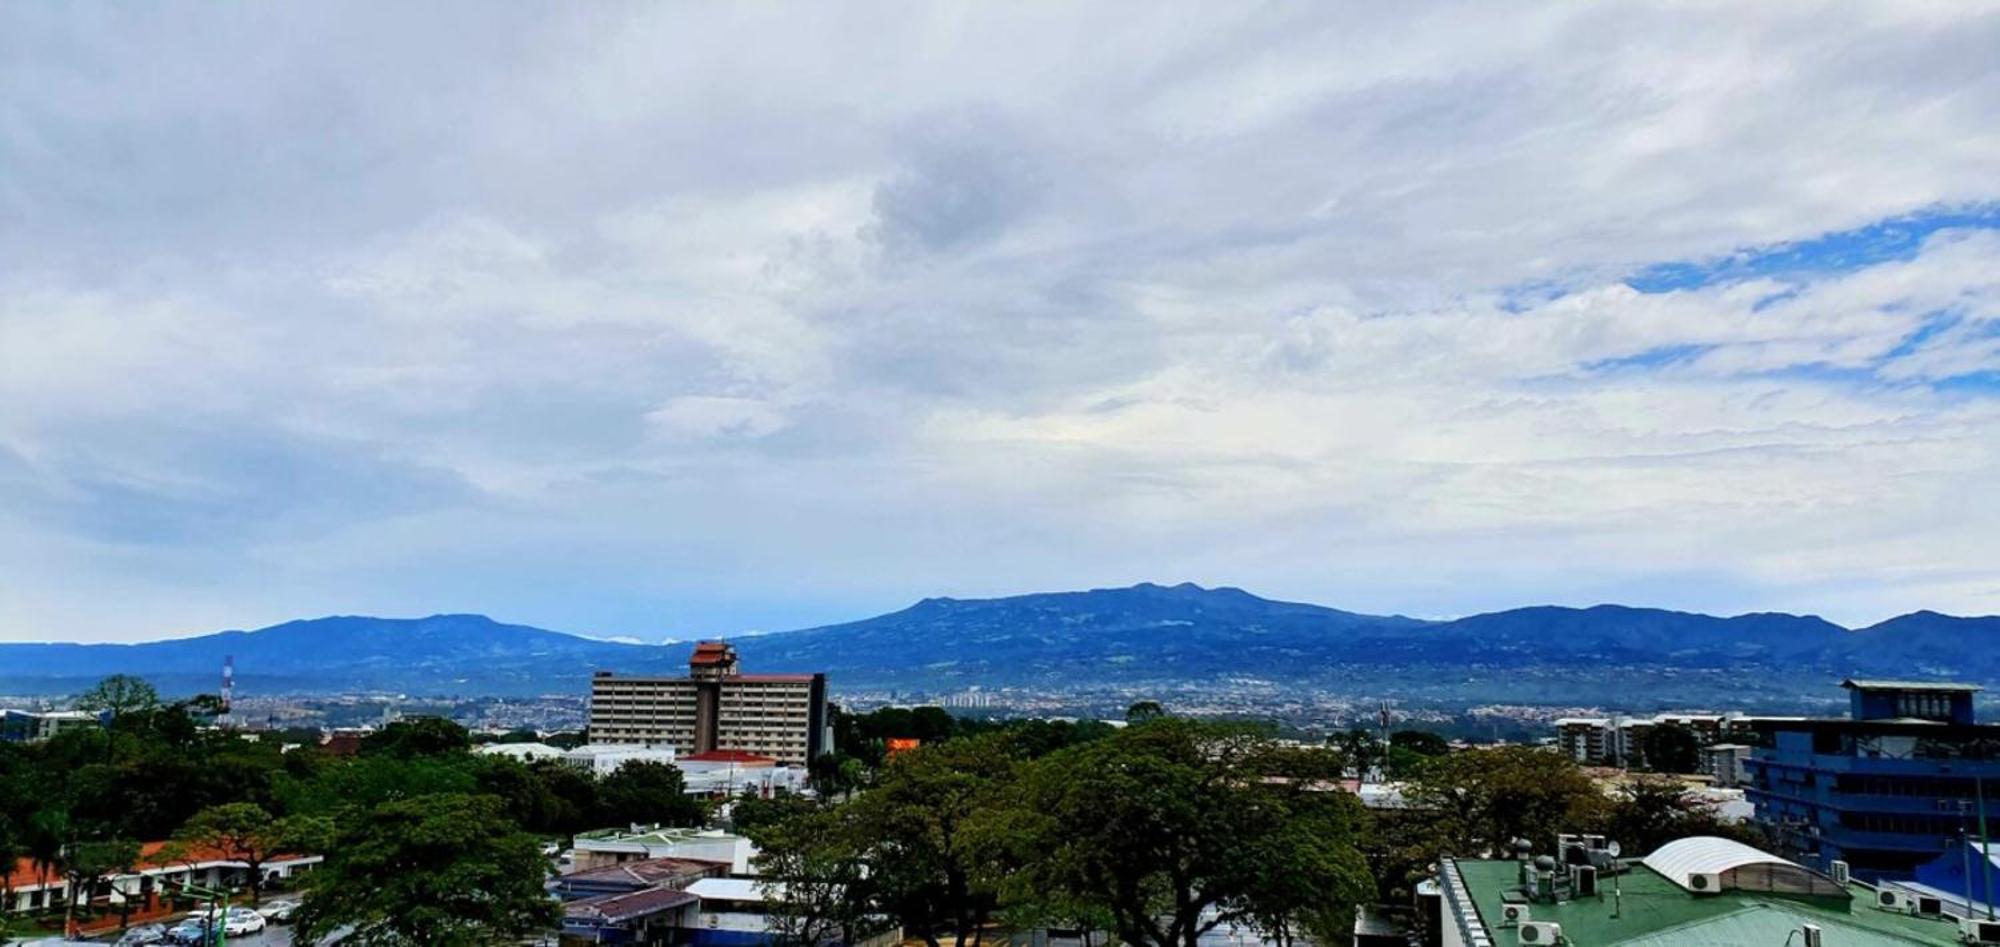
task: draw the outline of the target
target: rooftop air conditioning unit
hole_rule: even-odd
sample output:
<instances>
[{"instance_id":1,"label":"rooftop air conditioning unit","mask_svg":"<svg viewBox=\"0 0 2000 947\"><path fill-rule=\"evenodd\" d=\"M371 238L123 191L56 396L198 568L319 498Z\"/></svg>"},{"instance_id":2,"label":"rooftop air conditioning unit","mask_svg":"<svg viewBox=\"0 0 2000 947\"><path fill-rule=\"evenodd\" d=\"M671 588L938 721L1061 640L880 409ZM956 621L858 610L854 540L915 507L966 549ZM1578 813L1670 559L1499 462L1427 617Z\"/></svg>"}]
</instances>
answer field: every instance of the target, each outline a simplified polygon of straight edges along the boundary
<instances>
[{"instance_id":1,"label":"rooftop air conditioning unit","mask_svg":"<svg viewBox=\"0 0 2000 947\"><path fill-rule=\"evenodd\" d=\"M1518 940L1519 944L1546 945L1557 945L1563 942L1560 924L1546 922L1522 923L1518 932Z\"/></svg>"},{"instance_id":2,"label":"rooftop air conditioning unit","mask_svg":"<svg viewBox=\"0 0 2000 947\"><path fill-rule=\"evenodd\" d=\"M1849 863L1844 860L1835 860L1830 863L1830 872L1832 879L1838 884L1845 886L1851 881L1851 872Z\"/></svg>"},{"instance_id":3,"label":"rooftop air conditioning unit","mask_svg":"<svg viewBox=\"0 0 2000 947\"><path fill-rule=\"evenodd\" d=\"M1983 945L2000 944L2000 922L1971 918L1960 920L1959 931L1959 939L1961 943Z\"/></svg>"},{"instance_id":4,"label":"rooftop air conditioning unit","mask_svg":"<svg viewBox=\"0 0 2000 947\"><path fill-rule=\"evenodd\" d=\"M1876 906L1884 910L1900 912L1908 912L1913 905L1912 900L1907 894L1897 890L1884 888L1878 891L1876 897Z\"/></svg>"},{"instance_id":5,"label":"rooftop air conditioning unit","mask_svg":"<svg viewBox=\"0 0 2000 947\"><path fill-rule=\"evenodd\" d=\"M1503 926L1518 926L1528 921L1530 917L1530 910L1527 904L1503 904L1501 911Z\"/></svg>"},{"instance_id":6,"label":"rooftop air conditioning unit","mask_svg":"<svg viewBox=\"0 0 2000 947\"><path fill-rule=\"evenodd\" d=\"M1572 888L1574 896L1581 898L1597 896L1598 869L1592 866L1583 865L1573 867Z\"/></svg>"},{"instance_id":7,"label":"rooftop air conditioning unit","mask_svg":"<svg viewBox=\"0 0 2000 947\"><path fill-rule=\"evenodd\" d=\"M1803 936L1802 947L1823 947L1823 932L1820 926L1806 922L1801 929Z\"/></svg>"},{"instance_id":8,"label":"rooftop air conditioning unit","mask_svg":"<svg viewBox=\"0 0 2000 947\"><path fill-rule=\"evenodd\" d=\"M1688 877L1688 887L1691 892L1698 894L1719 894L1722 889L1722 879L1720 873L1710 872L1691 872Z\"/></svg>"},{"instance_id":9,"label":"rooftop air conditioning unit","mask_svg":"<svg viewBox=\"0 0 2000 947\"><path fill-rule=\"evenodd\" d=\"M1915 914L1935 916L1943 913L1943 906L1940 898L1932 896L1918 896L1915 901Z\"/></svg>"}]
</instances>

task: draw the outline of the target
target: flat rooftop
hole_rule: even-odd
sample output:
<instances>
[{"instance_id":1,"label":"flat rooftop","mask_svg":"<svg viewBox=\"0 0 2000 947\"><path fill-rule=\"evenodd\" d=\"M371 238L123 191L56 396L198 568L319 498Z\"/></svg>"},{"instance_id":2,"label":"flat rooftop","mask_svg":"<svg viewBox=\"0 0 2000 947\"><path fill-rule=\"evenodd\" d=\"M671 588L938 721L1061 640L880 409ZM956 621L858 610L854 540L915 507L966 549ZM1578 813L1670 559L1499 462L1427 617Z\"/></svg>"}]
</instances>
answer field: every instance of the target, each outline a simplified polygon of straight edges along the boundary
<instances>
[{"instance_id":1,"label":"flat rooftop","mask_svg":"<svg viewBox=\"0 0 2000 947\"><path fill-rule=\"evenodd\" d=\"M1585 898L1554 904L1530 903L1530 920L1556 922L1569 942L1590 947L1696 947L1700 945L1749 945L1798 943L1793 933L1805 922L1821 926L1828 947L1899 947L1903 945L1959 945L1957 921L1891 913L1873 907L1873 890L1859 885L1849 887L1854 899L1795 897L1749 891L1728 891L1715 896L1695 896L1646 866L1634 862L1623 875L1600 878L1601 898ZM1456 863L1478 914L1498 947L1512 947L1517 941L1513 929L1500 926L1501 909L1506 897L1518 887L1518 863L1511 860L1463 860ZM1623 896L1614 900L1614 883Z\"/></svg>"}]
</instances>

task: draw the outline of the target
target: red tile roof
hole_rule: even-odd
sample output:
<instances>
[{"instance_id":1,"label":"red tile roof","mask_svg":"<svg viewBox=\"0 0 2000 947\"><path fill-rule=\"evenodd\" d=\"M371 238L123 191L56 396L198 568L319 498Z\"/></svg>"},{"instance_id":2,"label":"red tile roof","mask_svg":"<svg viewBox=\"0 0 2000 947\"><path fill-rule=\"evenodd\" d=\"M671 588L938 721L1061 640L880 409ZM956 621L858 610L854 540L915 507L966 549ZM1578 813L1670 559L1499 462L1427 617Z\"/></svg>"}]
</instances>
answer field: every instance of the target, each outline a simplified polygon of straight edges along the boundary
<instances>
[{"instance_id":1,"label":"red tile roof","mask_svg":"<svg viewBox=\"0 0 2000 947\"><path fill-rule=\"evenodd\" d=\"M779 761L775 758L740 750L719 749L680 757L680 761L697 762L729 762L752 765L774 765Z\"/></svg>"},{"instance_id":2,"label":"red tile roof","mask_svg":"<svg viewBox=\"0 0 2000 947\"><path fill-rule=\"evenodd\" d=\"M708 665L729 663L734 660L734 652L730 646L722 642L700 642L696 646L690 658L690 665Z\"/></svg>"},{"instance_id":3,"label":"red tile roof","mask_svg":"<svg viewBox=\"0 0 2000 947\"><path fill-rule=\"evenodd\" d=\"M190 861L198 865L234 861L218 849L202 847L191 848L186 859L169 861L161 855L168 843L164 841L143 842L137 869L141 871L182 868ZM31 859L21 858L7 877L13 889L32 887L41 883ZM51 870L46 881L52 886L63 883L63 878L60 870ZM299 857L295 855L272 856L268 861L276 861Z\"/></svg>"}]
</instances>

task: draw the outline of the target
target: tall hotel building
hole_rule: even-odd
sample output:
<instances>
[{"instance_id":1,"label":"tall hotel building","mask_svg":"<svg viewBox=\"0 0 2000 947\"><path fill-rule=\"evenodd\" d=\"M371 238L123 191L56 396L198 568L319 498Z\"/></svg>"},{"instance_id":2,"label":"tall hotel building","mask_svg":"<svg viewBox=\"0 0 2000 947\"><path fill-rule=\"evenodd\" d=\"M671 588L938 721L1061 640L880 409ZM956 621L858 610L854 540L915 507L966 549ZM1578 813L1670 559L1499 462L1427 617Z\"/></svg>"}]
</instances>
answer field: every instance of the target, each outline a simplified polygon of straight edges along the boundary
<instances>
[{"instance_id":1,"label":"tall hotel building","mask_svg":"<svg viewBox=\"0 0 2000 947\"><path fill-rule=\"evenodd\" d=\"M588 737L592 742L670 745L682 756L722 750L752 753L799 766L832 749L825 674L742 674L733 647L721 642L700 642L692 653L688 677L624 676L602 670L593 675Z\"/></svg>"}]
</instances>

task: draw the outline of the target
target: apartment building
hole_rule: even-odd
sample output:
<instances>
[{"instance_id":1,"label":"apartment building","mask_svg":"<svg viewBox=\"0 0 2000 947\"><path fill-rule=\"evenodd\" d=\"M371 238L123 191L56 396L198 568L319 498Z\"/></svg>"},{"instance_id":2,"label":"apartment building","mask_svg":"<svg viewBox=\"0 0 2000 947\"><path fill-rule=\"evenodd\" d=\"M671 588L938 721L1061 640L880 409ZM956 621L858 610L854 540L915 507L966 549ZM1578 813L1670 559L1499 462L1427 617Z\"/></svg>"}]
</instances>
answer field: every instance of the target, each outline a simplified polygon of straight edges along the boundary
<instances>
[{"instance_id":1,"label":"apartment building","mask_svg":"<svg viewBox=\"0 0 2000 947\"><path fill-rule=\"evenodd\" d=\"M589 721L590 737L593 742L670 746L683 757L725 750L746 752L801 766L831 749L830 723L824 674L742 674L734 648L722 642L701 642L692 653L687 677L625 676L600 670L593 678Z\"/></svg>"}]
</instances>

